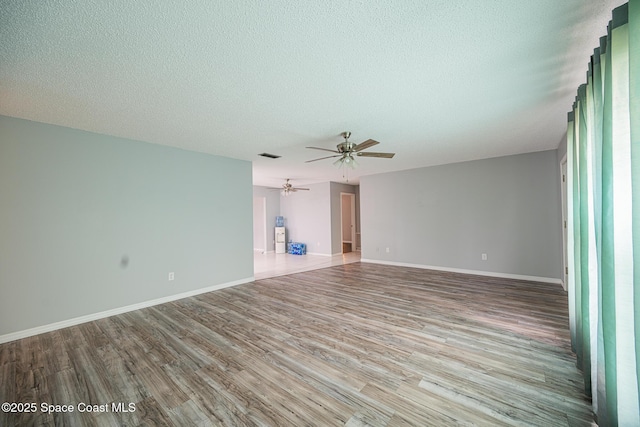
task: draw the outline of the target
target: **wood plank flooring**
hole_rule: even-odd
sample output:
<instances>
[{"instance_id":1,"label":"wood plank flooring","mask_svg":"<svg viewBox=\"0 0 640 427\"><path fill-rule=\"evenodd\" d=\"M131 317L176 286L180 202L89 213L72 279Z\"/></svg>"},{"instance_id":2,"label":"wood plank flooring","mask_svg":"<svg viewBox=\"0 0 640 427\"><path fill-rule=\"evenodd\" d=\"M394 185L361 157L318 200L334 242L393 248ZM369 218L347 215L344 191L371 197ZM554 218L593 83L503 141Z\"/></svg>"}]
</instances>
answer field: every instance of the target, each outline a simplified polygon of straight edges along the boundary
<instances>
[{"instance_id":1,"label":"wood plank flooring","mask_svg":"<svg viewBox=\"0 0 640 427\"><path fill-rule=\"evenodd\" d=\"M499 426L593 426L590 409L569 343L566 293L557 285L358 263L261 280L0 345L0 402L37 403L36 413L0 413L0 425L123 426L148 425L187 426L437 426L460 425ZM75 412L42 413L41 404L74 405ZM108 412L78 412L79 404L106 405ZM136 411L117 412L117 404Z\"/></svg>"}]
</instances>

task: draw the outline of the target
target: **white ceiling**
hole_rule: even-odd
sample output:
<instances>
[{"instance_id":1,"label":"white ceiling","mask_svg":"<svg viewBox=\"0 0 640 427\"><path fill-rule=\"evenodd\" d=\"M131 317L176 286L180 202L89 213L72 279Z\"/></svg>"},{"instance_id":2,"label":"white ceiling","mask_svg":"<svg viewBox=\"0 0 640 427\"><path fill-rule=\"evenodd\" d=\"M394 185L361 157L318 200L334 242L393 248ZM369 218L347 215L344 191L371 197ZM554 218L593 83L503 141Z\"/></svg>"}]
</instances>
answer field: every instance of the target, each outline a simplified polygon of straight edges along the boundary
<instances>
[{"instance_id":1,"label":"white ceiling","mask_svg":"<svg viewBox=\"0 0 640 427\"><path fill-rule=\"evenodd\" d=\"M612 9L624 0L458 0L315 0L230 1L88 0L26 1L0 0L0 114L252 161L255 185L280 185L285 177L297 185L326 181L345 181L330 159L305 165L304 161L323 156L324 152L305 149L309 145L335 149L342 131L351 131L353 143L374 138L382 143L369 151L396 151L395 159L360 158L360 168L350 172L350 182L357 182L360 175L556 148L565 134L566 116L579 84L584 81L589 56L605 31ZM256 156L263 151L283 156L275 161Z\"/></svg>"}]
</instances>

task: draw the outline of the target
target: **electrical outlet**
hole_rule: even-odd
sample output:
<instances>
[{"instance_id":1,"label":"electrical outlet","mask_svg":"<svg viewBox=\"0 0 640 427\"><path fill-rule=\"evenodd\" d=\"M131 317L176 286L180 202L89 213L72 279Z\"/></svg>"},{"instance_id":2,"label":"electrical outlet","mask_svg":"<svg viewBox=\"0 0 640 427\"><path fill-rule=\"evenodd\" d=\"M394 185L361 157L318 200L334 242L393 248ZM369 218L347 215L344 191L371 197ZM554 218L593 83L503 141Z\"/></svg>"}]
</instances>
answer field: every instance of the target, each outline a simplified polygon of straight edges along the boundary
<instances>
[{"instance_id":1,"label":"electrical outlet","mask_svg":"<svg viewBox=\"0 0 640 427\"><path fill-rule=\"evenodd\" d=\"M175 273L173 272L169 272L168 275L168 279L169 281L173 281L175 277Z\"/></svg>"},{"instance_id":2,"label":"electrical outlet","mask_svg":"<svg viewBox=\"0 0 640 427\"><path fill-rule=\"evenodd\" d=\"M390 248L388 247L386 247L386 253L389 253L390 252Z\"/></svg>"},{"instance_id":3,"label":"electrical outlet","mask_svg":"<svg viewBox=\"0 0 640 427\"><path fill-rule=\"evenodd\" d=\"M483 261L486 261L488 258L486 253L483 253L482 256L481 255Z\"/></svg>"}]
</instances>

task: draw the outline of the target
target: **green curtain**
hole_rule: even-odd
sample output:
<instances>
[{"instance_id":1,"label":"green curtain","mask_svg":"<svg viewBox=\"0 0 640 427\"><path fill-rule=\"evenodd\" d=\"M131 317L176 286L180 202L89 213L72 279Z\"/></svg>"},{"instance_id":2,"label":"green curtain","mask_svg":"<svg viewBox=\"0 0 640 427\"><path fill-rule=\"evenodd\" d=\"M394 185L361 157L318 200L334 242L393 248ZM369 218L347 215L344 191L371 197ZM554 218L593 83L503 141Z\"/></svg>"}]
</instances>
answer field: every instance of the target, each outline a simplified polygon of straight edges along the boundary
<instances>
[{"instance_id":1,"label":"green curtain","mask_svg":"<svg viewBox=\"0 0 640 427\"><path fill-rule=\"evenodd\" d=\"M632 189L633 264L634 268L633 280L634 298L634 323L636 367L636 381L640 385L640 196L640 139L640 0L632 0L629 4L628 16L629 26L629 88L631 155ZM638 395L640 400L640 391Z\"/></svg>"},{"instance_id":2,"label":"green curtain","mask_svg":"<svg viewBox=\"0 0 640 427\"><path fill-rule=\"evenodd\" d=\"M603 66L606 62L606 51L607 37L600 37L600 47L595 49L591 64L592 75L593 113L592 121L593 125L593 162L594 182L593 191L594 201L593 205L594 213L594 228L597 266L602 266L602 167L597 166L602 164L603 115L597 113L603 111L603 98L604 80ZM605 360L602 310L599 309L599 304L603 300L602 277L602 269L598 268L595 287L595 294L597 317L597 329L596 333L594 363L593 368L595 372L593 390L593 407L598 419L604 424L608 423L607 412L607 403L605 382L606 378L606 368L603 362Z\"/></svg>"},{"instance_id":3,"label":"green curtain","mask_svg":"<svg viewBox=\"0 0 640 427\"><path fill-rule=\"evenodd\" d=\"M567 131L569 263L568 289L572 348L576 354L577 364L583 373L585 392L592 397L593 409L601 426L640 426L640 215L640 83L640 0L632 0L627 4L614 8L606 37L601 38L588 66L587 83L580 86L573 108L569 114Z\"/></svg>"},{"instance_id":4,"label":"green curtain","mask_svg":"<svg viewBox=\"0 0 640 427\"><path fill-rule=\"evenodd\" d=\"M601 304L603 335L604 360L597 362L604 366L605 376L605 384L606 406L602 408L597 408L597 414L606 416L611 425L617 425L616 408L617 404L616 363L616 346L615 287L613 235L612 161L611 142L612 136L611 79L611 34L609 26L604 58L603 101L603 131L602 162L600 166L602 173L602 244L601 273L602 299Z\"/></svg>"},{"instance_id":5,"label":"green curtain","mask_svg":"<svg viewBox=\"0 0 640 427\"><path fill-rule=\"evenodd\" d=\"M567 222L566 226L568 231L567 236L567 261L568 265L567 280L567 286L569 310L570 335L571 339L571 348L574 353L578 354L577 347L577 327L578 317L576 311L577 307L576 300L577 296L576 283L575 261L574 242L575 231L574 220L574 203L576 195L575 190L575 177L574 179L575 168L571 169L571 165L575 164L574 150L575 106L574 102L574 110L568 113L567 140L567 159L568 167L566 175L567 183Z\"/></svg>"}]
</instances>

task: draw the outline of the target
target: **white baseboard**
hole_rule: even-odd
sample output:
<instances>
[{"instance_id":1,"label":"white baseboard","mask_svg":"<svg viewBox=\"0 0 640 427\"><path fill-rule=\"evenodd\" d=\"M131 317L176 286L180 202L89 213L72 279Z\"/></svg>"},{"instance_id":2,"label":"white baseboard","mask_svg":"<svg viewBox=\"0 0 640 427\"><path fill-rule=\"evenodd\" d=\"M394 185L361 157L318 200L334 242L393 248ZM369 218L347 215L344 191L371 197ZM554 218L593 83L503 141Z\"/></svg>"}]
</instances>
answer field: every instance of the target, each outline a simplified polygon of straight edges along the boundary
<instances>
[{"instance_id":1,"label":"white baseboard","mask_svg":"<svg viewBox=\"0 0 640 427\"><path fill-rule=\"evenodd\" d=\"M532 281L547 283L551 283L563 285L562 279L535 276L521 275L505 273L494 272L464 269L444 267L398 262L367 259L362 258L361 262L405 267L425 269L450 272L493 277Z\"/></svg>"},{"instance_id":2,"label":"white baseboard","mask_svg":"<svg viewBox=\"0 0 640 427\"><path fill-rule=\"evenodd\" d=\"M132 311L157 305L189 297L251 282L255 280L253 276L247 278L186 292L117 308L74 318L21 331L14 332L0 336L0 344L68 327L112 316Z\"/></svg>"}]
</instances>

